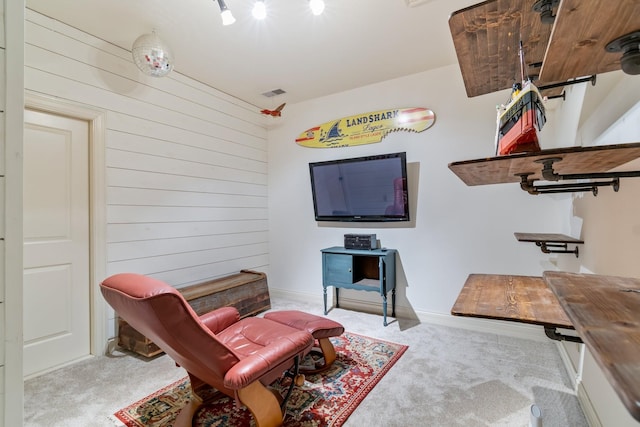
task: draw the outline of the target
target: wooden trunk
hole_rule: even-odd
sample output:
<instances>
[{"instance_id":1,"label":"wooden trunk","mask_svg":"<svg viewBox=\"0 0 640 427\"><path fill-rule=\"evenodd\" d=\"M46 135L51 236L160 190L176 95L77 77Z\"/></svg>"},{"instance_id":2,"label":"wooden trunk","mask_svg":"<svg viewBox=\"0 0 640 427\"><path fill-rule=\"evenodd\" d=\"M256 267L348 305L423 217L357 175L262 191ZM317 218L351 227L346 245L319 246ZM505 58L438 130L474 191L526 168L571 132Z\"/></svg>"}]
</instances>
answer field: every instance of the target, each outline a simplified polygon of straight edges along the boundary
<instances>
[{"instance_id":1,"label":"wooden trunk","mask_svg":"<svg viewBox=\"0 0 640 427\"><path fill-rule=\"evenodd\" d=\"M201 315L221 307L232 306L238 309L241 317L251 316L271 308L266 276L266 274L247 270L243 270L239 273L179 289L182 294L197 314Z\"/></svg>"},{"instance_id":2,"label":"wooden trunk","mask_svg":"<svg viewBox=\"0 0 640 427\"><path fill-rule=\"evenodd\" d=\"M201 315L221 307L232 306L238 309L241 318L254 315L271 308L266 274L248 270L242 270L241 272L220 278L182 288L179 290L197 314ZM160 348L147 338L128 324L124 319L118 318L118 345L123 348L137 353L146 357L152 357L163 352Z\"/></svg>"},{"instance_id":3,"label":"wooden trunk","mask_svg":"<svg viewBox=\"0 0 640 427\"><path fill-rule=\"evenodd\" d=\"M158 346L135 329L123 319L119 317L118 320L118 346L127 350L132 351L146 357L153 357L163 352Z\"/></svg>"}]
</instances>

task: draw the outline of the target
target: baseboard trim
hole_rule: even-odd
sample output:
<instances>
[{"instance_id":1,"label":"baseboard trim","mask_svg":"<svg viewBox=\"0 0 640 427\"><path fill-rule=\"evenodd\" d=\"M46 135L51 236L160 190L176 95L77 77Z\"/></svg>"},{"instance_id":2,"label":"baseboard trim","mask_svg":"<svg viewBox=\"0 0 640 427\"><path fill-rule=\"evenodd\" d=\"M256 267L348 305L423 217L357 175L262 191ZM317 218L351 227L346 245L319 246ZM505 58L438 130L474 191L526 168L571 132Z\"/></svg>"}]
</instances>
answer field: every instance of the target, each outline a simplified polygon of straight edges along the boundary
<instances>
[{"instance_id":1,"label":"baseboard trim","mask_svg":"<svg viewBox=\"0 0 640 427\"><path fill-rule=\"evenodd\" d=\"M537 341L548 341L541 326L512 322L478 318L455 316L449 314L421 311L416 311L410 307L397 305L395 314L400 318L416 319L422 322L437 325L469 330ZM376 314L382 314L380 303L376 303L349 298L341 297L339 303L342 308ZM280 297L296 301L306 302L310 300L321 299L317 294L301 293L270 287L270 293L275 297Z\"/></svg>"},{"instance_id":2,"label":"baseboard trim","mask_svg":"<svg viewBox=\"0 0 640 427\"><path fill-rule=\"evenodd\" d=\"M575 368L565 347L559 342L557 342L557 348L574 390L575 390L578 401L582 409L586 419L590 427L602 427L601 422L583 384L579 379L579 374Z\"/></svg>"},{"instance_id":3,"label":"baseboard trim","mask_svg":"<svg viewBox=\"0 0 640 427\"><path fill-rule=\"evenodd\" d=\"M556 342L556 346L566 371L568 375L573 389L576 390L580 384L579 379L579 374L574 367L570 357L566 349L561 342Z\"/></svg>"},{"instance_id":4,"label":"baseboard trim","mask_svg":"<svg viewBox=\"0 0 640 427\"><path fill-rule=\"evenodd\" d=\"M577 390L577 394L578 400L583 410L586 419L590 427L602 427L602 424L598 416L596 411L591 402L587 393L587 392L582 383L579 383Z\"/></svg>"}]
</instances>

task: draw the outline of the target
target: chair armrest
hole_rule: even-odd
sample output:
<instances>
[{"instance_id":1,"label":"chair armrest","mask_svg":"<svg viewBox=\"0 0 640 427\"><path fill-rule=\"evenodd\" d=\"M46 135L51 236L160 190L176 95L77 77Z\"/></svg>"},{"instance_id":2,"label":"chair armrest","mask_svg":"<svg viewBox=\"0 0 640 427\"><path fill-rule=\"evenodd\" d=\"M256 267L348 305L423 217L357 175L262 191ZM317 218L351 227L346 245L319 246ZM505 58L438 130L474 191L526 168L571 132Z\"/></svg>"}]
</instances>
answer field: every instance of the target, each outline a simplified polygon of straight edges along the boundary
<instances>
[{"instance_id":1,"label":"chair armrest","mask_svg":"<svg viewBox=\"0 0 640 427\"><path fill-rule=\"evenodd\" d=\"M245 358L241 360L226 372L224 379L224 385L230 389L237 390L245 387L255 381L260 379L264 374L297 355L305 352L312 347L314 340L311 334L305 331L297 331L282 337Z\"/></svg>"},{"instance_id":2,"label":"chair armrest","mask_svg":"<svg viewBox=\"0 0 640 427\"><path fill-rule=\"evenodd\" d=\"M238 310L234 307L223 307L204 314L199 317L200 319L209 330L215 334L220 332L241 319Z\"/></svg>"}]
</instances>

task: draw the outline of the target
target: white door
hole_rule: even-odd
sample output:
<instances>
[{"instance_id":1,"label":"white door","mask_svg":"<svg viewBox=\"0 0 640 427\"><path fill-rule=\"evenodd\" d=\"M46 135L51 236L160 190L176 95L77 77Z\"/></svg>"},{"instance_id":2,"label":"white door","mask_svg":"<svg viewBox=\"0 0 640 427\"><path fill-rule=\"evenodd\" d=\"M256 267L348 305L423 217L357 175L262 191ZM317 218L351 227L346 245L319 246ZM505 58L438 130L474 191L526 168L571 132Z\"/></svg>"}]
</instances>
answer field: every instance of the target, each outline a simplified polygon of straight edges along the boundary
<instances>
[{"instance_id":1,"label":"white door","mask_svg":"<svg viewBox=\"0 0 640 427\"><path fill-rule=\"evenodd\" d=\"M33 376L87 357L90 353L90 329L89 174L89 124L85 121L25 109L24 152L24 376Z\"/></svg>"}]
</instances>

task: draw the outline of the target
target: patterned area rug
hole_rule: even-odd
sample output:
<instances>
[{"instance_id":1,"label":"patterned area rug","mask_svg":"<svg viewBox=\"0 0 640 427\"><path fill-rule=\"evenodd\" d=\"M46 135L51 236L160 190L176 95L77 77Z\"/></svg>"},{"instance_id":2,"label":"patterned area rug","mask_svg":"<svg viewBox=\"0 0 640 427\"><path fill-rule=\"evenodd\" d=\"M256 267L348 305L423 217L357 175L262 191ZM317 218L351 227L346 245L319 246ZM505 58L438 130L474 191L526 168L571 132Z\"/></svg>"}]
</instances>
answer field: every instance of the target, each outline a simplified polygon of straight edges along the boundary
<instances>
[{"instance_id":1,"label":"patterned area rug","mask_svg":"<svg viewBox=\"0 0 640 427\"><path fill-rule=\"evenodd\" d=\"M288 403L287 414L283 425L287 427L299 426L308 427L340 427L366 396L409 347L406 346L346 332L340 337L330 338L337 352L337 359L329 370L318 374L306 375L304 386L295 388ZM190 395L189 381L188 376L115 413L115 417L128 427L171 426L178 412ZM212 390L213 400L200 410L194 420L194 426L201 427L226 426L255 426L252 416L246 408L237 409L232 399ZM285 388L276 382L275 387L282 392Z\"/></svg>"}]
</instances>

